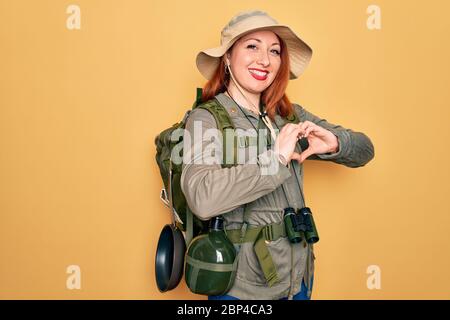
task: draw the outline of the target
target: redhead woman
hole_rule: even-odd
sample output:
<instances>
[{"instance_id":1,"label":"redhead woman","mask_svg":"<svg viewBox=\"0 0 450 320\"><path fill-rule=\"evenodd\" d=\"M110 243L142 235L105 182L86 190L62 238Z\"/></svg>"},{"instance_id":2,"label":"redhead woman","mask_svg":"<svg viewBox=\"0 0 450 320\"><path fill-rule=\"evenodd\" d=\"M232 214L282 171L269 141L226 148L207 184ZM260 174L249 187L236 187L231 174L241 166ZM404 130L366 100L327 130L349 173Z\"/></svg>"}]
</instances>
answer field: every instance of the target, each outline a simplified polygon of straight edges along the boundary
<instances>
[{"instance_id":1,"label":"redhead woman","mask_svg":"<svg viewBox=\"0 0 450 320\"><path fill-rule=\"evenodd\" d=\"M202 103L215 99L226 110L236 129L257 132L258 139L265 132L269 142L265 146L252 153L251 139L239 146L246 159L231 167L224 167L219 163L204 161L211 153L209 147L212 141L208 135L185 144L184 149L195 148L195 160L183 164L181 186L189 207L198 218L207 220L219 215L223 217L225 229L230 238L235 230L242 235L239 241L232 241L239 252L234 282L227 294L209 297L209 299L310 299L313 285L314 267L314 241L306 237L293 241L286 224L286 208L293 208L295 212L307 209L303 192L303 162L307 159L324 160L354 168L364 166L374 157L374 146L365 134L330 123L289 100L285 92L289 81L300 77L311 59L312 49L287 26L281 24L264 12L256 10L238 13L221 31L221 46L201 51L197 56L197 66L202 75L208 80L203 89ZM205 109L197 108L190 113L186 123L186 129L193 137L198 129L205 133L208 129L217 129L217 123L213 115ZM251 230L261 230L262 240L251 236ZM300 121L284 121L296 118ZM261 170L270 167L277 170ZM222 140L213 140L220 145Z\"/></svg>"}]
</instances>

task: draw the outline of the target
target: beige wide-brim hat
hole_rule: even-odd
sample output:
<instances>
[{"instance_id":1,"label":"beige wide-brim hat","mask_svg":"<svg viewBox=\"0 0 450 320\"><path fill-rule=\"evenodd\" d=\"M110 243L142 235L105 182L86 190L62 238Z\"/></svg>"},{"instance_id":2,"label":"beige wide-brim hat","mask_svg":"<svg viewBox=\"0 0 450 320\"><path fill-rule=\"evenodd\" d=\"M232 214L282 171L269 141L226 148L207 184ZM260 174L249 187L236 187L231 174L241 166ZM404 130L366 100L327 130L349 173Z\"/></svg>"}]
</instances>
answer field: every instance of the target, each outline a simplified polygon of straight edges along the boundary
<instances>
[{"instance_id":1,"label":"beige wide-brim hat","mask_svg":"<svg viewBox=\"0 0 450 320\"><path fill-rule=\"evenodd\" d=\"M220 62L220 59L233 44L242 36L250 32L262 30L270 30L276 34L286 42L290 60L290 79L295 79L302 75L310 61L312 54L312 49L287 26L278 24L278 22L263 11L255 10L250 11L244 11L239 13L231 19L229 23L221 30L221 46L200 51L197 55L196 60L196 65L200 72L206 79L210 80L213 76Z\"/></svg>"}]
</instances>

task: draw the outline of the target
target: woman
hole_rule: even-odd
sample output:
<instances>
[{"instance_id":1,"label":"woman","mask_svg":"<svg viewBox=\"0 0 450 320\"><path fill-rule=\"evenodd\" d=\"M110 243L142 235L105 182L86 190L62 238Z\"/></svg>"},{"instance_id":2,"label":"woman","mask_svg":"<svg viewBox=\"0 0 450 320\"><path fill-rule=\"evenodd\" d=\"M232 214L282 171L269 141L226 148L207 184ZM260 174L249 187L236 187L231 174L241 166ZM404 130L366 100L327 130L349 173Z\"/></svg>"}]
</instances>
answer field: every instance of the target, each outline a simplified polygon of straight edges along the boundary
<instances>
[{"instance_id":1,"label":"woman","mask_svg":"<svg viewBox=\"0 0 450 320\"><path fill-rule=\"evenodd\" d=\"M285 93L288 81L301 75L309 62L312 51L289 27L280 25L266 13L261 11L247 11L236 14L221 32L221 47L201 51L197 56L197 67L208 81L203 90L202 102L215 98L227 111L235 127L244 130L266 129L274 146L261 150L255 155L250 155L250 145L241 145L247 160L229 168L223 168L220 164L203 161L210 155L211 139L205 136L184 145L185 150L192 148L201 152L194 153L195 159L183 164L181 187L190 208L200 219L206 220L219 215L223 216L228 234L247 227L270 229L283 225L284 208L290 207L298 209L306 206L302 191L303 175L302 162L307 159L327 160L350 167L363 166L374 157L374 147L366 135L330 123L312 114L299 105L291 103ZM266 237L262 248L258 253L254 242L238 243L239 259L234 284L227 294L222 296L210 296L209 299L309 299L311 294L314 264L313 244L306 242L290 243L284 229L271 238ZM218 128L215 119L207 110L196 108L190 113L185 129L194 137L195 133L194 127L200 128L202 132ZM296 113L300 123L282 121ZM301 137L308 140L308 146L303 151L298 141ZM277 171L264 172L261 168L268 165L277 167ZM269 252L270 260L263 254ZM221 143L220 139L214 143Z\"/></svg>"}]
</instances>

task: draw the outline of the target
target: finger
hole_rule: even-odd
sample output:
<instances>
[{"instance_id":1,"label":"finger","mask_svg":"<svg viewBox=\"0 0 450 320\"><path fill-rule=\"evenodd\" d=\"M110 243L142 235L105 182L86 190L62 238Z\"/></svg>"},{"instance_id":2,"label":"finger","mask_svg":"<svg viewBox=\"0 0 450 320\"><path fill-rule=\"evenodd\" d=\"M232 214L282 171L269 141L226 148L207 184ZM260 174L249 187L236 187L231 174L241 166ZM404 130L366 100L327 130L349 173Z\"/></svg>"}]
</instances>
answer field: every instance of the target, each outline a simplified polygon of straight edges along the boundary
<instances>
[{"instance_id":1,"label":"finger","mask_svg":"<svg viewBox=\"0 0 450 320\"><path fill-rule=\"evenodd\" d=\"M300 127L304 132L308 127L314 126L315 124L309 121L306 121L302 123Z\"/></svg>"},{"instance_id":2,"label":"finger","mask_svg":"<svg viewBox=\"0 0 450 320\"><path fill-rule=\"evenodd\" d=\"M297 138L297 140L299 140L305 136L305 132L301 129L299 128L295 133L295 134Z\"/></svg>"},{"instance_id":3,"label":"finger","mask_svg":"<svg viewBox=\"0 0 450 320\"><path fill-rule=\"evenodd\" d=\"M298 126L295 124L290 123L286 125L282 128L284 129L285 128L287 129L285 130L287 134L291 134L293 131L297 130Z\"/></svg>"},{"instance_id":4,"label":"finger","mask_svg":"<svg viewBox=\"0 0 450 320\"><path fill-rule=\"evenodd\" d=\"M300 126L297 131L296 130L297 140L299 140L304 137L305 137L305 130L300 128Z\"/></svg>"},{"instance_id":5,"label":"finger","mask_svg":"<svg viewBox=\"0 0 450 320\"><path fill-rule=\"evenodd\" d=\"M310 126L312 127L308 127L305 131L304 136L307 137L308 137L310 133L315 131L316 129L316 127L314 126Z\"/></svg>"},{"instance_id":6,"label":"finger","mask_svg":"<svg viewBox=\"0 0 450 320\"><path fill-rule=\"evenodd\" d=\"M291 130L299 128L302 123L303 122L298 122L300 123L288 123L282 127L285 128L289 128L289 130Z\"/></svg>"},{"instance_id":7,"label":"finger","mask_svg":"<svg viewBox=\"0 0 450 320\"><path fill-rule=\"evenodd\" d=\"M309 122L306 127L304 131L304 136L306 137L312 132L317 132L319 128L319 126L314 123L310 122Z\"/></svg>"},{"instance_id":8,"label":"finger","mask_svg":"<svg viewBox=\"0 0 450 320\"><path fill-rule=\"evenodd\" d=\"M301 133L301 129L295 124L292 124L290 127L285 130L284 135L296 137ZM284 128L287 126L283 127Z\"/></svg>"},{"instance_id":9,"label":"finger","mask_svg":"<svg viewBox=\"0 0 450 320\"><path fill-rule=\"evenodd\" d=\"M304 138L305 130L307 128L307 124L303 123L299 123L298 126L298 131L297 138L298 140L302 138L303 136Z\"/></svg>"},{"instance_id":10,"label":"finger","mask_svg":"<svg viewBox=\"0 0 450 320\"><path fill-rule=\"evenodd\" d=\"M280 136L281 134L283 135L290 134L288 133L292 130L291 129L288 125L284 125L286 126L283 126L279 132Z\"/></svg>"},{"instance_id":11,"label":"finger","mask_svg":"<svg viewBox=\"0 0 450 320\"><path fill-rule=\"evenodd\" d=\"M307 121L302 122L308 125L308 126L312 125L316 125L314 122L310 121L307 120Z\"/></svg>"},{"instance_id":12,"label":"finger","mask_svg":"<svg viewBox=\"0 0 450 320\"><path fill-rule=\"evenodd\" d=\"M309 148L308 148L300 154L300 159L299 163L301 163L305 161L311 154L312 156L312 150Z\"/></svg>"},{"instance_id":13,"label":"finger","mask_svg":"<svg viewBox=\"0 0 450 320\"><path fill-rule=\"evenodd\" d=\"M291 156L291 160L293 160L300 161L301 159L301 155L299 153L295 152L293 152Z\"/></svg>"}]
</instances>

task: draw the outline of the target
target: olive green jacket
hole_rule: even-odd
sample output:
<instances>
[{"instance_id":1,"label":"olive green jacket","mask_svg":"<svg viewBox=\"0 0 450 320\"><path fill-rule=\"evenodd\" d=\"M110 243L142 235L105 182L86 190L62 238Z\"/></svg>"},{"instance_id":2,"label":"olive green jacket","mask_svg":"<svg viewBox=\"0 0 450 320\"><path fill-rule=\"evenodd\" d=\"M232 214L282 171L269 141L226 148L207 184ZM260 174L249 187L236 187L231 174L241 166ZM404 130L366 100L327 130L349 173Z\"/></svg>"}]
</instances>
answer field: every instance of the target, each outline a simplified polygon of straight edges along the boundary
<instances>
[{"instance_id":1,"label":"olive green jacket","mask_svg":"<svg viewBox=\"0 0 450 320\"><path fill-rule=\"evenodd\" d=\"M227 169L218 164L197 164L192 157L190 163L183 163L181 187L190 208L199 218L204 220L222 214L225 220L226 229L239 229L243 222L244 205L247 204L249 212L247 221L251 227L283 222L283 209L288 206L301 209L304 204L295 175L303 189L303 165L293 160L288 168L280 164L276 174L262 174L260 168L261 160L280 163L275 153L271 149L259 151L258 159L248 159L240 164ZM266 243L275 263L280 281L272 287L268 286L254 251L252 243L244 243L236 248L240 251L236 277L232 288L227 294L243 299L279 299L283 297L291 297L300 291L303 278L310 292L310 283L314 270L314 258L313 245L304 241L292 245L285 236L276 240ZM363 166L374 157L374 146L365 134L333 124L312 114L299 105L293 104L300 121L310 121L334 133L340 142L337 153L312 155L307 159L327 160L353 168ZM252 129L249 118L256 128L265 128L257 115L242 107L247 119L234 101L222 92L215 97L227 110L236 128ZM205 109L193 109L186 122L186 130L194 137L194 123L200 124L203 131L217 128L214 117ZM201 143L185 140L183 150L202 147L202 152L196 154L197 159L212 151L207 147L212 143L211 138L204 137ZM277 114L274 127L281 129L284 122ZM248 155L249 145L244 143L239 146L244 154ZM281 185L283 185L288 198L288 204ZM297 144L296 151L301 152L300 144ZM221 143L219 138L215 143Z\"/></svg>"}]
</instances>

